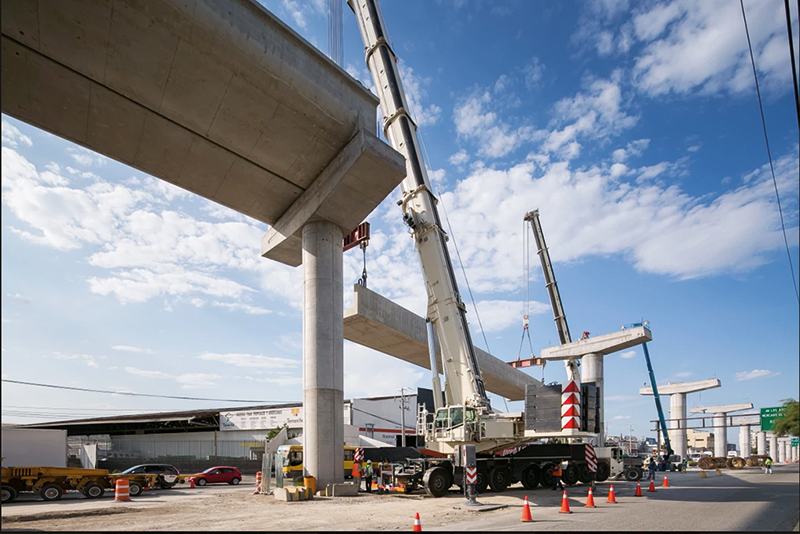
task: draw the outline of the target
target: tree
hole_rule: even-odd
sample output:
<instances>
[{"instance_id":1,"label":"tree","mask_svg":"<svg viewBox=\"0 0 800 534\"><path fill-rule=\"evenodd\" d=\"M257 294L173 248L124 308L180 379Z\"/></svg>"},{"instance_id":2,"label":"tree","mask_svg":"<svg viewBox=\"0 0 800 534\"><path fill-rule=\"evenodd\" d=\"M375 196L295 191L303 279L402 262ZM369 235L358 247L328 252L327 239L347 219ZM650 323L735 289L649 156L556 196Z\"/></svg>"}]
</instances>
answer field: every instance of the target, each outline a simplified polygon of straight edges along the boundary
<instances>
[{"instance_id":1,"label":"tree","mask_svg":"<svg viewBox=\"0 0 800 534\"><path fill-rule=\"evenodd\" d=\"M787 435L794 436L800 435L800 403L793 399L783 399L783 408L779 417L775 419L773 432L778 436L782 437Z\"/></svg>"}]
</instances>

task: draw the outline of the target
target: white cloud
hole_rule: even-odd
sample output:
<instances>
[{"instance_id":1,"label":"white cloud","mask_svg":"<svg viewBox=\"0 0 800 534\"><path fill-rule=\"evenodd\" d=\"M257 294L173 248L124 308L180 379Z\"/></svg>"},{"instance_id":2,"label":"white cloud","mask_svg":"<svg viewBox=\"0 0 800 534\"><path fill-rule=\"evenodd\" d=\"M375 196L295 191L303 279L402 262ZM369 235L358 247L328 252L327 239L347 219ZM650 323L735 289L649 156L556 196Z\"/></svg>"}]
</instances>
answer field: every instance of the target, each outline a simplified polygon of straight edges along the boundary
<instances>
[{"instance_id":1,"label":"white cloud","mask_svg":"<svg viewBox=\"0 0 800 534\"><path fill-rule=\"evenodd\" d=\"M631 418L631 416L629 415L618 415L613 417L613 420L626 420Z\"/></svg>"},{"instance_id":2,"label":"white cloud","mask_svg":"<svg viewBox=\"0 0 800 534\"><path fill-rule=\"evenodd\" d=\"M111 346L112 349L120 351L139 353L148 353L152 355L153 351L149 349L144 349L136 347L130 346L121 345Z\"/></svg>"},{"instance_id":3,"label":"white cloud","mask_svg":"<svg viewBox=\"0 0 800 534\"><path fill-rule=\"evenodd\" d=\"M28 297L22 295L18 293L13 294L7 293L6 296L11 299L20 302L25 303L27 304L32 302L32 299Z\"/></svg>"},{"instance_id":4,"label":"white cloud","mask_svg":"<svg viewBox=\"0 0 800 534\"><path fill-rule=\"evenodd\" d=\"M222 376L214 374L194 373L190 373L176 376L175 380L182 384L181 388L189 390L194 389L209 389L216 388L217 384L213 381L222 378Z\"/></svg>"},{"instance_id":5,"label":"white cloud","mask_svg":"<svg viewBox=\"0 0 800 534\"><path fill-rule=\"evenodd\" d=\"M141 376L146 378L163 379L169 379L174 377L166 373L158 371L153 371L143 370L133 367L125 367L124 370L128 373L137 376Z\"/></svg>"},{"instance_id":6,"label":"white cloud","mask_svg":"<svg viewBox=\"0 0 800 534\"><path fill-rule=\"evenodd\" d=\"M492 102L491 94L487 91L475 93L459 102L454 111L454 120L457 134L463 138L478 141L478 154L490 158L497 158L505 156L517 149L525 142L533 138L534 130L528 126L513 127L499 119L497 113L487 109Z\"/></svg>"},{"instance_id":7,"label":"white cloud","mask_svg":"<svg viewBox=\"0 0 800 534\"><path fill-rule=\"evenodd\" d=\"M657 4L648 11L642 11L633 20L637 38L649 42L635 61L633 75L638 88L654 96L669 93L685 94L696 91L706 95L724 92L737 93L755 90L747 43L744 35L741 9L738 3L725 0L706 0L702 2L687 0L675 0L667 3ZM785 20L783 11L766 2L751 2L746 5L748 25L763 89L784 92L791 86L790 69L785 69Z\"/></svg>"},{"instance_id":8,"label":"white cloud","mask_svg":"<svg viewBox=\"0 0 800 534\"><path fill-rule=\"evenodd\" d=\"M238 367L245 367L279 369L295 368L300 366L300 361L291 359L247 354L226 354L206 353L199 356L200 359L208 361L214 361L231 365Z\"/></svg>"},{"instance_id":9,"label":"white cloud","mask_svg":"<svg viewBox=\"0 0 800 534\"><path fill-rule=\"evenodd\" d=\"M98 364L94 356L85 354L70 354L54 353L54 358L61 360L74 360L79 361L87 365L87 366L97 368Z\"/></svg>"},{"instance_id":10,"label":"white cloud","mask_svg":"<svg viewBox=\"0 0 800 534\"><path fill-rule=\"evenodd\" d=\"M678 372L673 374L674 377L679 378L684 378L689 377L694 375L694 373L690 371L687 371L683 372Z\"/></svg>"},{"instance_id":11,"label":"white cloud","mask_svg":"<svg viewBox=\"0 0 800 534\"><path fill-rule=\"evenodd\" d=\"M433 104L424 107L423 101L427 98L428 94L425 87L430 84L431 79L417 76L412 68L400 60L398 64L398 67L404 92L408 101L409 111L413 119L418 126L424 126L436 124L441 114L441 108Z\"/></svg>"},{"instance_id":12,"label":"white cloud","mask_svg":"<svg viewBox=\"0 0 800 534\"><path fill-rule=\"evenodd\" d=\"M464 165L469 162L470 157L467 152L463 148L456 153L449 157L449 161L451 164L459 168L463 168Z\"/></svg>"},{"instance_id":13,"label":"white cloud","mask_svg":"<svg viewBox=\"0 0 800 534\"><path fill-rule=\"evenodd\" d=\"M77 147L73 148L69 148L68 152L75 162L85 167L102 166L106 164L108 160L108 158L82 147Z\"/></svg>"},{"instance_id":14,"label":"white cloud","mask_svg":"<svg viewBox=\"0 0 800 534\"><path fill-rule=\"evenodd\" d=\"M31 147L33 143L29 137L23 134L14 126L5 120L2 120L2 144L15 148L18 147L20 143Z\"/></svg>"},{"instance_id":15,"label":"white cloud","mask_svg":"<svg viewBox=\"0 0 800 534\"><path fill-rule=\"evenodd\" d=\"M639 355L638 354L637 352L633 350L629 350L629 351L624 352L619 355L621 359L630 359L635 358Z\"/></svg>"},{"instance_id":16,"label":"white cloud","mask_svg":"<svg viewBox=\"0 0 800 534\"><path fill-rule=\"evenodd\" d=\"M767 378L777 376L781 373L765 370L754 369L753 371L745 371L736 373L735 377L737 381L742 381L755 379L760 378Z\"/></svg>"},{"instance_id":17,"label":"white cloud","mask_svg":"<svg viewBox=\"0 0 800 534\"><path fill-rule=\"evenodd\" d=\"M532 89L538 86L543 76L546 66L540 62L539 58L534 56L530 63L526 64L523 70L524 78L524 82L527 89Z\"/></svg>"},{"instance_id":18,"label":"white cloud","mask_svg":"<svg viewBox=\"0 0 800 534\"><path fill-rule=\"evenodd\" d=\"M213 306L225 308L231 310L241 310L248 314L255 315L265 315L274 313L273 311L268 309L250 305L239 302L232 302L228 303L224 302L215 301L211 303Z\"/></svg>"}]
</instances>

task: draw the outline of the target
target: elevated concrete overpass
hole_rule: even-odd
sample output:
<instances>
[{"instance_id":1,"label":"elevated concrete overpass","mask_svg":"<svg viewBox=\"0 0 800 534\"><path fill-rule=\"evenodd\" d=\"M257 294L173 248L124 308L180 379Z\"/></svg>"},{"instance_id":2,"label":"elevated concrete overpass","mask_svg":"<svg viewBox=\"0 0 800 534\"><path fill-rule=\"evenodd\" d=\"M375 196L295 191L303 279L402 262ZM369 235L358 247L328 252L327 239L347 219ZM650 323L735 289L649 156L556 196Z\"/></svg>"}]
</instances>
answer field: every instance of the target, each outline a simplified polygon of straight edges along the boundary
<instances>
[{"instance_id":1,"label":"elevated concrete overpass","mask_svg":"<svg viewBox=\"0 0 800 534\"><path fill-rule=\"evenodd\" d=\"M304 269L303 342L305 428L305 471L317 478L320 486L342 481L343 433L342 241L405 177L405 158L376 137L377 97L253 0L4 0L1 4L2 112L272 226L262 242L262 256Z\"/></svg>"}]
</instances>

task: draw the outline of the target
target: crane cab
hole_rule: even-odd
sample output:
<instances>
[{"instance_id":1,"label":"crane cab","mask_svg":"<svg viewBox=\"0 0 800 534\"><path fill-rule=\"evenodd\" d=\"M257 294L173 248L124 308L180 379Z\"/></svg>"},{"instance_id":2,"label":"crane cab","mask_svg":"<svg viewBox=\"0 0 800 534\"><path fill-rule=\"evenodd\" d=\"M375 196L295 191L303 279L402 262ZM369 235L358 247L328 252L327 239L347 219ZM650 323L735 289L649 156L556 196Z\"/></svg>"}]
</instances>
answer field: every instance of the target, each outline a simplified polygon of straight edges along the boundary
<instances>
[{"instance_id":1,"label":"crane cab","mask_svg":"<svg viewBox=\"0 0 800 534\"><path fill-rule=\"evenodd\" d=\"M478 440L478 414L476 409L472 407L459 405L441 408L436 412L433 424L433 440L438 441L470 442Z\"/></svg>"}]
</instances>

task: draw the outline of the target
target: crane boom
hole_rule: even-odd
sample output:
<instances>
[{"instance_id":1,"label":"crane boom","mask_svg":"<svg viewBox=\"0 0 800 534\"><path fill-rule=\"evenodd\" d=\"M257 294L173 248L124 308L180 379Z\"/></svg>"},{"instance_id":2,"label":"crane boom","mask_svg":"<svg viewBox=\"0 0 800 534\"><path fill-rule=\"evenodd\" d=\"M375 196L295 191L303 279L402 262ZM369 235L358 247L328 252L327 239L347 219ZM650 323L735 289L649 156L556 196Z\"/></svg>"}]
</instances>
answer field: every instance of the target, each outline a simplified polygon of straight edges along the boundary
<instances>
[{"instance_id":1,"label":"crane boom","mask_svg":"<svg viewBox=\"0 0 800 534\"><path fill-rule=\"evenodd\" d=\"M538 209L525 214L524 220L530 222L536 243L542 267L545 282L554 316L556 326L561 344L563 345L571 342L570 333L553 269L540 221ZM568 380L575 380L579 378L577 360L564 360Z\"/></svg>"},{"instance_id":2,"label":"crane boom","mask_svg":"<svg viewBox=\"0 0 800 534\"><path fill-rule=\"evenodd\" d=\"M643 349L653 392L661 429L667 451L667 458L673 455L674 452L671 445L665 421L664 414L660 398L654 373L652 367L648 349L646 343L642 343Z\"/></svg>"},{"instance_id":3,"label":"crane boom","mask_svg":"<svg viewBox=\"0 0 800 534\"><path fill-rule=\"evenodd\" d=\"M403 219L410 229L420 261L428 295L428 320L435 326L439 340L445 380L444 394L447 404L481 407L486 411L491 411L466 319L466 309L460 297L447 245L447 236L442 226L436 206L437 200L432 192L418 142L416 125L410 116L397 65L396 57L389 44L382 15L375 0L348 0L348 4L355 14L365 47L367 65L373 77L384 117L383 131L393 148L406 157L406 177L402 183L402 199L399 203L403 211Z\"/></svg>"}]
</instances>

